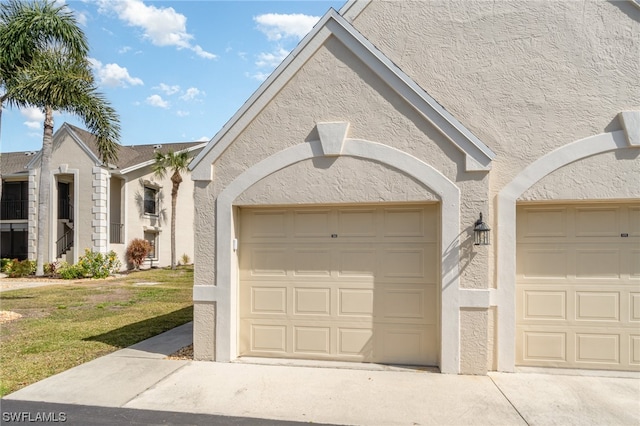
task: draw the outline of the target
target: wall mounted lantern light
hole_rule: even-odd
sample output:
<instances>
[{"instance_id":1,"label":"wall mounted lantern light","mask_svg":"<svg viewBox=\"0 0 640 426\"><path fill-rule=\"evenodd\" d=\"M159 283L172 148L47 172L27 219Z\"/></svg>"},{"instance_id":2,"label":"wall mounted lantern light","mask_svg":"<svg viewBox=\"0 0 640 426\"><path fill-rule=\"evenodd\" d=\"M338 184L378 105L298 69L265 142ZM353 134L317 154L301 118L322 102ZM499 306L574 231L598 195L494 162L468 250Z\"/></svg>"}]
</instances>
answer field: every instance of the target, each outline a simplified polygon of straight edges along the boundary
<instances>
[{"instance_id":1,"label":"wall mounted lantern light","mask_svg":"<svg viewBox=\"0 0 640 426\"><path fill-rule=\"evenodd\" d=\"M482 213L480 213L479 218L475 223L474 230L474 245L490 245L490 232L491 230L483 220Z\"/></svg>"}]
</instances>

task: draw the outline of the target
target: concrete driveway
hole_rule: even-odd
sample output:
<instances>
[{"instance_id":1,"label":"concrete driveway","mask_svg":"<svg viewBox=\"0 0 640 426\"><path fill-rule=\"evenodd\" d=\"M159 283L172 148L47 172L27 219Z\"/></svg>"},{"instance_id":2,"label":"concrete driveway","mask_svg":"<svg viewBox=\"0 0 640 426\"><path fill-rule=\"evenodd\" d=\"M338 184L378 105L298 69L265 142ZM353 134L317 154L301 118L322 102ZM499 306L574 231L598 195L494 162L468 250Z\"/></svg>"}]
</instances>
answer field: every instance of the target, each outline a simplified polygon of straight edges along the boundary
<instances>
[{"instance_id":1,"label":"concrete driveway","mask_svg":"<svg viewBox=\"0 0 640 426\"><path fill-rule=\"evenodd\" d=\"M191 343L192 325L188 324L156 337L74 368L8 395L6 399L141 409L334 424L389 425L640 425L640 379L531 373L492 373L487 376L465 376L445 375L423 370L370 366L370 369L350 368L343 364L332 364L341 368L245 363L219 363L164 359L166 355Z\"/></svg>"}]
</instances>

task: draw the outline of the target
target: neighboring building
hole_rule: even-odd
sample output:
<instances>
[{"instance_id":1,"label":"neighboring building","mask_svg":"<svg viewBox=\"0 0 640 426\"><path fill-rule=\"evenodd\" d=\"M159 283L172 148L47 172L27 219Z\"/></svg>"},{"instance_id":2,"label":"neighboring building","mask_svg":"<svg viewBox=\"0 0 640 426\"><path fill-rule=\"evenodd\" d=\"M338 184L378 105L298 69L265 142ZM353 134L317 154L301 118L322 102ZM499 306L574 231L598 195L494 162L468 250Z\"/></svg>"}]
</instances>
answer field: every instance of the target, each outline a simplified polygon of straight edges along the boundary
<instances>
[{"instance_id":1,"label":"neighboring building","mask_svg":"<svg viewBox=\"0 0 640 426\"><path fill-rule=\"evenodd\" d=\"M640 10L634 2L392 1L350 0L339 12L329 11L190 165L195 184L195 358L227 362L242 356L431 365L446 373L484 374L489 370L512 371L518 366L640 371ZM474 228L481 212L490 230L491 245L474 245Z\"/></svg>"},{"instance_id":2,"label":"neighboring building","mask_svg":"<svg viewBox=\"0 0 640 426\"><path fill-rule=\"evenodd\" d=\"M63 260L74 264L86 249L102 252L115 251L126 269L126 245L134 238L148 239L154 248L146 266L166 266L170 264L171 173L162 181L153 175L152 166L156 151L188 151L197 154L205 144L198 142L155 145L120 146L118 164L105 166L99 158L94 136L86 131L65 123L55 132L53 142L50 217L48 228L45 261ZM2 195L1 206L2 258L35 259L37 246L37 186L39 182L40 152L35 152L1 153ZM183 253L193 259L193 182L185 178L178 193L178 204L176 254L178 260Z\"/></svg>"}]
</instances>

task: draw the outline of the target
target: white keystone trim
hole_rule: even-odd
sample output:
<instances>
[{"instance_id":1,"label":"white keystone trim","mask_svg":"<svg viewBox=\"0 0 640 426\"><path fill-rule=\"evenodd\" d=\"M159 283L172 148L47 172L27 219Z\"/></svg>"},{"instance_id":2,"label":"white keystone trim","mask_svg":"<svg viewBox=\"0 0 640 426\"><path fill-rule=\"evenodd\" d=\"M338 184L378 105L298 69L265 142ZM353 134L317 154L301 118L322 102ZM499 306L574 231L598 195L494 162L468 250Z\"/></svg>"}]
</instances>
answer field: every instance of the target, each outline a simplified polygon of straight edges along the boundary
<instances>
[{"instance_id":1,"label":"white keystone trim","mask_svg":"<svg viewBox=\"0 0 640 426\"><path fill-rule=\"evenodd\" d=\"M579 140L561 147L538 159L523 170L508 184L498 193L497 218L498 227L497 244L497 281L496 300L498 308L497 340L498 344L498 371L515 372L515 342L516 308L515 297L516 275L516 200L528 189L541 179L556 170L566 165L593 155L621 149L629 148L624 130L610 133L599 134Z\"/></svg>"},{"instance_id":2,"label":"white keystone trim","mask_svg":"<svg viewBox=\"0 0 640 426\"><path fill-rule=\"evenodd\" d=\"M624 111L619 113L619 119L625 133L627 137L628 145L631 146L640 146L640 111Z\"/></svg>"},{"instance_id":3,"label":"white keystone trim","mask_svg":"<svg viewBox=\"0 0 640 426\"><path fill-rule=\"evenodd\" d=\"M320 122L316 125L321 145L325 156L339 156L342 151L349 127L349 122Z\"/></svg>"},{"instance_id":4,"label":"white keystone trim","mask_svg":"<svg viewBox=\"0 0 640 426\"><path fill-rule=\"evenodd\" d=\"M435 169L414 156L382 144L358 139L346 139L343 148L343 155L373 160L390 166L416 179L439 196L441 201L441 341L440 368L443 373L460 373L459 317L461 293L459 286L460 224L460 190L456 185ZM216 339L216 361L227 362L237 357L238 309L237 301L238 283L236 270L233 266L233 238L234 220L232 208L235 199L254 184L269 175L298 162L323 155L320 141L314 141L294 146L274 154L246 170L233 181L218 195L216 203L216 286L195 286L194 291L194 302L217 302L215 331ZM466 292L466 300L471 306L488 305L487 292L478 292L479 301L474 300L475 293Z\"/></svg>"},{"instance_id":5,"label":"white keystone trim","mask_svg":"<svg viewBox=\"0 0 640 426\"><path fill-rule=\"evenodd\" d=\"M416 83L341 16L331 8L313 29L285 59L249 99L211 140L189 165L192 179L198 181L211 181L213 174L213 164L216 160L279 92L327 40L330 36L334 36L358 58L362 61L392 89L404 99L462 152L473 160L466 161L465 171L486 171L490 169L491 163L496 154L431 97Z\"/></svg>"}]
</instances>

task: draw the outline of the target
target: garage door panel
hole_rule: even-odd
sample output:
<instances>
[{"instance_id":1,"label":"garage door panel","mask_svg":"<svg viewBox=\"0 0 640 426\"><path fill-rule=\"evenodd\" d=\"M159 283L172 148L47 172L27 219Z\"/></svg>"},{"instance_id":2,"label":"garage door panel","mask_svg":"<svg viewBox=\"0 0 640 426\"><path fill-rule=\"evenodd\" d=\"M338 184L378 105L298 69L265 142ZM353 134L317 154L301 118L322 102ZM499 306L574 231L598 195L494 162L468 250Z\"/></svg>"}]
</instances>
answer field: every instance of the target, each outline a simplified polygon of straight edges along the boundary
<instances>
[{"instance_id":1,"label":"garage door panel","mask_svg":"<svg viewBox=\"0 0 640 426\"><path fill-rule=\"evenodd\" d=\"M294 300L294 315L331 315L330 309L331 303L331 288L293 288Z\"/></svg>"},{"instance_id":2,"label":"garage door panel","mask_svg":"<svg viewBox=\"0 0 640 426\"><path fill-rule=\"evenodd\" d=\"M374 290L370 289L342 288L338 290L339 294L338 309L338 316L344 316L351 317L355 316L371 318L373 317L373 312Z\"/></svg>"},{"instance_id":3,"label":"garage door panel","mask_svg":"<svg viewBox=\"0 0 640 426\"><path fill-rule=\"evenodd\" d=\"M293 275L296 276L321 277L328 277L331 275L332 261L331 251L327 248L304 248L296 248L292 250L293 266Z\"/></svg>"},{"instance_id":4,"label":"garage door panel","mask_svg":"<svg viewBox=\"0 0 640 426\"><path fill-rule=\"evenodd\" d=\"M254 210L247 214L252 215L251 220L244 222L248 225L242 230L246 239L251 241L269 238L285 238L287 234L285 225L286 221L286 210Z\"/></svg>"},{"instance_id":5,"label":"garage door panel","mask_svg":"<svg viewBox=\"0 0 640 426\"><path fill-rule=\"evenodd\" d=\"M524 300L524 309L520 310L524 315L524 319L543 320L566 320L567 316L567 291L552 291L524 290L522 295Z\"/></svg>"},{"instance_id":6,"label":"garage door panel","mask_svg":"<svg viewBox=\"0 0 640 426\"><path fill-rule=\"evenodd\" d=\"M567 234L566 208L524 208L525 214L525 218L518 222L517 232L522 240L544 237L565 237Z\"/></svg>"},{"instance_id":7,"label":"garage door panel","mask_svg":"<svg viewBox=\"0 0 640 426\"><path fill-rule=\"evenodd\" d=\"M628 231L631 237L640 237L640 207L629 207L629 216Z\"/></svg>"},{"instance_id":8,"label":"garage door panel","mask_svg":"<svg viewBox=\"0 0 640 426\"><path fill-rule=\"evenodd\" d=\"M620 319L620 293L614 292L602 292L590 291L586 292L578 291L576 294L576 319L590 321L609 321L618 322Z\"/></svg>"},{"instance_id":9,"label":"garage door panel","mask_svg":"<svg viewBox=\"0 0 640 426\"><path fill-rule=\"evenodd\" d=\"M288 268L290 269L286 248L262 247L250 248L251 252L250 256L244 256L241 260L241 269L246 272L245 276L253 277L266 276L277 276L281 277L286 276ZM248 264L242 262L243 259L247 259Z\"/></svg>"},{"instance_id":10,"label":"garage door panel","mask_svg":"<svg viewBox=\"0 0 640 426\"><path fill-rule=\"evenodd\" d=\"M576 250L576 263L575 274L578 279L619 278L620 264L620 251L617 249L603 248L594 249L580 249Z\"/></svg>"},{"instance_id":11,"label":"garage door panel","mask_svg":"<svg viewBox=\"0 0 640 426\"><path fill-rule=\"evenodd\" d=\"M337 351L338 355L350 357L362 357L362 360L367 361L374 361L373 336L373 329L365 328L350 328L340 327L338 330L338 340Z\"/></svg>"},{"instance_id":12,"label":"garage door panel","mask_svg":"<svg viewBox=\"0 0 640 426\"><path fill-rule=\"evenodd\" d=\"M242 209L240 213L240 343L239 352L241 356L256 356L433 365L437 364L439 303L437 258L437 221L439 209L437 205L415 206L401 207L352 207L276 209L279 214L267 215L268 209L257 209L261 214L255 215L252 209ZM257 216L263 227L275 225L285 230L286 238L280 238L280 232L260 231L252 222ZM244 232L247 228L252 232L246 240Z\"/></svg>"},{"instance_id":13,"label":"garage door panel","mask_svg":"<svg viewBox=\"0 0 640 426\"><path fill-rule=\"evenodd\" d=\"M565 279L568 273L568 260L569 258L567 249L543 248L533 248L523 247L518 254L518 261L520 264L520 273L524 279L531 278L558 279Z\"/></svg>"},{"instance_id":14,"label":"garage door panel","mask_svg":"<svg viewBox=\"0 0 640 426\"><path fill-rule=\"evenodd\" d=\"M377 263L376 261L377 257L375 249L359 248L347 248L343 249L337 249L338 257L338 276L342 278L355 278L364 277L371 278L376 275Z\"/></svg>"},{"instance_id":15,"label":"garage door panel","mask_svg":"<svg viewBox=\"0 0 640 426\"><path fill-rule=\"evenodd\" d=\"M630 335L629 338L629 350L630 364L640 366L640 335Z\"/></svg>"},{"instance_id":16,"label":"garage door panel","mask_svg":"<svg viewBox=\"0 0 640 426\"><path fill-rule=\"evenodd\" d=\"M640 322L640 293L631 293L629 299L630 299L629 303L630 307L630 316L629 320L632 322Z\"/></svg>"},{"instance_id":17,"label":"garage door panel","mask_svg":"<svg viewBox=\"0 0 640 426\"><path fill-rule=\"evenodd\" d=\"M620 335L616 334L609 334L599 333L595 334L589 333L576 333L576 361L580 363L594 363L618 365L620 362Z\"/></svg>"},{"instance_id":18,"label":"garage door panel","mask_svg":"<svg viewBox=\"0 0 640 426\"><path fill-rule=\"evenodd\" d=\"M293 353L298 354L322 354L329 355L332 353L331 348L331 327L307 326L293 326L293 334L294 338L293 343Z\"/></svg>"},{"instance_id":19,"label":"garage door panel","mask_svg":"<svg viewBox=\"0 0 640 426\"><path fill-rule=\"evenodd\" d=\"M529 331L525 330L523 333L523 341L524 345L523 350L524 356L524 360L531 361L549 361L556 362L560 361L567 362L567 332L550 332Z\"/></svg>"},{"instance_id":20,"label":"garage door panel","mask_svg":"<svg viewBox=\"0 0 640 426\"><path fill-rule=\"evenodd\" d=\"M250 300L251 312L255 314L287 314L287 289L284 287L251 287Z\"/></svg>"},{"instance_id":21,"label":"garage door panel","mask_svg":"<svg viewBox=\"0 0 640 426\"><path fill-rule=\"evenodd\" d=\"M367 237L371 238L376 237L378 227L376 210L374 209L358 210L348 209L339 209L337 218L338 222L337 228L338 230L337 234L340 238Z\"/></svg>"},{"instance_id":22,"label":"garage door panel","mask_svg":"<svg viewBox=\"0 0 640 426\"><path fill-rule=\"evenodd\" d=\"M287 326L282 325L251 324L249 333L250 339L250 351L277 353L285 353L287 345Z\"/></svg>"},{"instance_id":23,"label":"garage door panel","mask_svg":"<svg viewBox=\"0 0 640 426\"><path fill-rule=\"evenodd\" d=\"M330 229L330 210L295 210L294 215L293 236L296 238L325 238L331 234Z\"/></svg>"},{"instance_id":24,"label":"garage door panel","mask_svg":"<svg viewBox=\"0 0 640 426\"><path fill-rule=\"evenodd\" d=\"M640 321L640 279L640 238L633 236L635 221L640 218L640 206L627 204L578 204L561 206L517 206L517 261L516 308L517 312L516 337L516 364L549 367L580 368L640 371L640 364L636 362L639 343L635 339ZM564 226L564 231L559 231L559 225Z\"/></svg>"}]
</instances>

